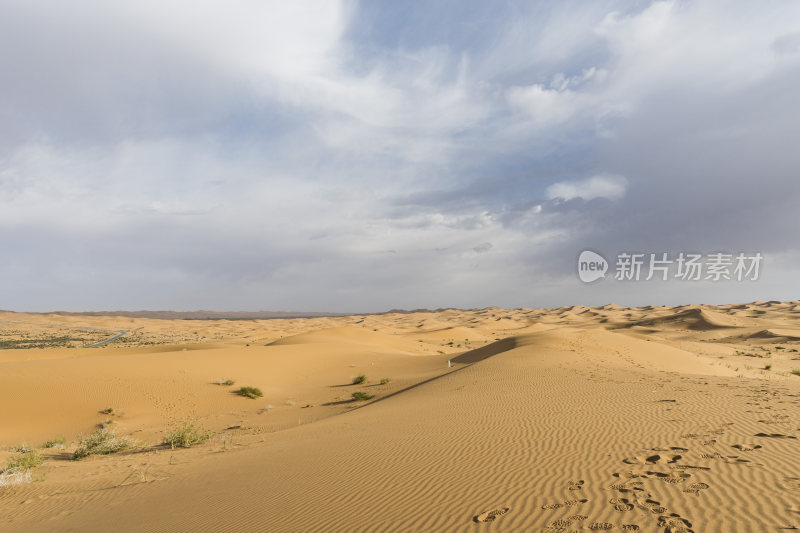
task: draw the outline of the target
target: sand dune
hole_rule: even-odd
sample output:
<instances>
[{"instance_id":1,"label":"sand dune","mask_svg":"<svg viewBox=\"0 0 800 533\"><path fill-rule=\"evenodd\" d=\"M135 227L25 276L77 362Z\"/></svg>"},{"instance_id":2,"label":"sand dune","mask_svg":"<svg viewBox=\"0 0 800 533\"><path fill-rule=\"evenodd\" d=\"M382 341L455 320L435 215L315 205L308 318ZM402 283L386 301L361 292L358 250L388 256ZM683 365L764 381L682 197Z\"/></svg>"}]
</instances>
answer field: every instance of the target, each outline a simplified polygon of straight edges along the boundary
<instances>
[{"instance_id":1,"label":"sand dune","mask_svg":"<svg viewBox=\"0 0 800 533\"><path fill-rule=\"evenodd\" d=\"M721 313L697 307L693 307L677 312L636 321L636 325L645 326L653 326L663 328L672 328L690 330L705 330L736 327L741 324L735 319Z\"/></svg>"},{"instance_id":2,"label":"sand dune","mask_svg":"<svg viewBox=\"0 0 800 533\"><path fill-rule=\"evenodd\" d=\"M1 487L2 531L633 531L762 532L800 527L800 376L800 338L786 325L796 320L794 305L768 303L739 306L538 309L454 311L240 321L159 320L146 318L2 315L2 338L8 347L24 340L44 347L0 351L0 441L3 461L24 455L15 449L64 435L65 446L39 450L46 463L31 470L29 482ZM135 449L70 461L80 435L107 421L110 428L137 441ZM212 439L188 449L171 449L158 445L167 427L186 419L212 433ZM93 342L98 333L88 327L137 332L101 348L64 347ZM253 401L233 393L241 384L260 387L264 396ZM357 389L374 396L367 402L350 401ZM760 320L732 313L765 310ZM359 373L367 376L366 384L350 384ZM216 385L227 378L236 385Z\"/></svg>"},{"instance_id":3,"label":"sand dune","mask_svg":"<svg viewBox=\"0 0 800 533\"><path fill-rule=\"evenodd\" d=\"M764 329L749 336L752 338L765 338L789 340L800 340L800 330L772 329Z\"/></svg>"},{"instance_id":4,"label":"sand dune","mask_svg":"<svg viewBox=\"0 0 800 533\"><path fill-rule=\"evenodd\" d=\"M348 327L327 328L284 337L266 344L270 346L303 345L308 344L348 344L372 347L376 349L414 353L424 353L434 350L431 346L413 342L394 335L389 335L364 328L348 326Z\"/></svg>"}]
</instances>

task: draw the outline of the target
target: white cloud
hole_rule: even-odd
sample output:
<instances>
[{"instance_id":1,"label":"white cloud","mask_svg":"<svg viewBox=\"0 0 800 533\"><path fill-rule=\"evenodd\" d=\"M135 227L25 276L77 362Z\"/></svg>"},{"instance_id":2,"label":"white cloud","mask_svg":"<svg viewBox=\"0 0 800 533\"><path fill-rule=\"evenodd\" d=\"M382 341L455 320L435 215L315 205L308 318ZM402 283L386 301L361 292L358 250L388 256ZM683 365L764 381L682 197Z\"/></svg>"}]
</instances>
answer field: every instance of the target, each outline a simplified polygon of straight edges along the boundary
<instances>
[{"instance_id":1,"label":"white cloud","mask_svg":"<svg viewBox=\"0 0 800 533\"><path fill-rule=\"evenodd\" d=\"M603 198L611 200L618 200L624 197L628 186L628 182L626 177L608 174L601 174L582 180L559 182L553 184L548 187L546 191L547 197L552 200L556 199L565 200L569 200L580 198L587 201L598 198Z\"/></svg>"}]
</instances>

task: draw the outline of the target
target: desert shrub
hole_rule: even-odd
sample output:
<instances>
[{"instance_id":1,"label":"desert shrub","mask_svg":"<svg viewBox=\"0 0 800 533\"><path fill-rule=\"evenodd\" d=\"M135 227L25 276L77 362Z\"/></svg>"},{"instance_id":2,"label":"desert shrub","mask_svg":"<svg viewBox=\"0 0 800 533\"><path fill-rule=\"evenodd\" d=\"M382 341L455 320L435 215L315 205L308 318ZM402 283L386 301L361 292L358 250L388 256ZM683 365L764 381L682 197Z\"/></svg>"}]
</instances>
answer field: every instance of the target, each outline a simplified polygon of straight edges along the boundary
<instances>
[{"instance_id":1,"label":"desert shrub","mask_svg":"<svg viewBox=\"0 0 800 533\"><path fill-rule=\"evenodd\" d=\"M365 401L371 399L373 396L365 392L361 391L357 391L352 393L352 399L356 401Z\"/></svg>"},{"instance_id":2,"label":"desert shrub","mask_svg":"<svg viewBox=\"0 0 800 533\"><path fill-rule=\"evenodd\" d=\"M391 382L391 378L386 377L381 379L380 384L383 385L387 384Z\"/></svg>"},{"instance_id":3,"label":"desert shrub","mask_svg":"<svg viewBox=\"0 0 800 533\"><path fill-rule=\"evenodd\" d=\"M202 432L197 429L194 424L188 421L184 421L178 426L166 431L162 444L168 445L174 449L178 447L187 448L203 442L211 437L210 432Z\"/></svg>"},{"instance_id":4,"label":"desert shrub","mask_svg":"<svg viewBox=\"0 0 800 533\"><path fill-rule=\"evenodd\" d=\"M131 447L133 445L127 437L118 437L114 431L102 428L87 436L81 438L79 446L73 454L73 459L78 460L91 455L106 455L116 453Z\"/></svg>"},{"instance_id":5,"label":"desert shrub","mask_svg":"<svg viewBox=\"0 0 800 533\"><path fill-rule=\"evenodd\" d=\"M100 414L104 414L109 415L113 413L114 411L114 409L110 407L99 411Z\"/></svg>"},{"instance_id":6,"label":"desert shrub","mask_svg":"<svg viewBox=\"0 0 800 533\"><path fill-rule=\"evenodd\" d=\"M772 366L771 364L767 364L764 366L764 370L771 370Z\"/></svg>"},{"instance_id":7,"label":"desert shrub","mask_svg":"<svg viewBox=\"0 0 800 533\"><path fill-rule=\"evenodd\" d=\"M363 374L357 376L352 380L352 384L356 385L365 383L367 380L366 376Z\"/></svg>"},{"instance_id":8,"label":"desert shrub","mask_svg":"<svg viewBox=\"0 0 800 533\"><path fill-rule=\"evenodd\" d=\"M52 439L50 439L44 442L41 447L46 449L51 448L63 446L66 444L66 440L64 436L60 436Z\"/></svg>"},{"instance_id":9,"label":"desert shrub","mask_svg":"<svg viewBox=\"0 0 800 533\"><path fill-rule=\"evenodd\" d=\"M800 371L799 369L795 369L790 372L794 375L800 376Z\"/></svg>"},{"instance_id":10,"label":"desert shrub","mask_svg":"<svg viewBox=\"0 0 800 533\"><path fill-rule=\"evenodd\" d=\"M240 395L249 398L253 399L264 396L262 392L259 388L248 386L243 386L236 392Z\"/></svg>"},{"instance_id":11,"label":"desert shrub","mask_svg":"<svg viewBox=\"0 0 800 533\"><path fill-rule=\"evenodd\" d=\"M235 384L235 380L229 379L224 380L220 379L215 382L217 385L224 386L231 386Z\"/></svg>"},{"instance_id":12,"label":"desert shrub","mask_svg":"<svg viewBox=\"0 0 800 533\"><path fill-rule=\"evenodd\" d=\"M44 461L38 451L32 450L19 457L15 457L8 460L6 467L4 471L26 471L42 464Z\"/></svg>"}]
</instances>

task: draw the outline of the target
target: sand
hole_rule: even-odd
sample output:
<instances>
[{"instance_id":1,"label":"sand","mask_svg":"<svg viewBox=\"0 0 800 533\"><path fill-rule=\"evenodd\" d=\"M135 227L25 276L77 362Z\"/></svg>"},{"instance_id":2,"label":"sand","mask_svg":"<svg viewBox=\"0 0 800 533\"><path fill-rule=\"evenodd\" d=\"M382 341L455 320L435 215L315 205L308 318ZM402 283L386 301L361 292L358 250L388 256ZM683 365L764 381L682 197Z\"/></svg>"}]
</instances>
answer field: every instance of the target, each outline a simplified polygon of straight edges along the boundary
<instances>
[{"instance_id":1,"label":"sand","mask_svg":"<svg viewBox=\"0 0 800 533\"><path fill-rule=\"evenodd\" d=\"M0 487L0 531L632 531L757 532L800 528L800 378L800 303L757 302L730 306L567 307L556 309L496 309L264 320L165 320L131 317L0 314L3 346L43 346L0 351L0 464L61 435L65 445L39 450L46 463L31 470L27 482ZM110 455L71 460L80 438L102 427L135 440L136 447ZM184 420L210 433L212 438L187 450L160 445L165 430ZM250 400L234 393L243 384L261 388L264 397ZM105 346L81 348L123 331L127 334ZM365 402L350 401L355 390L374 396ZM350 384L361 373L367 383Z\"/></svg>"}]
</instances>

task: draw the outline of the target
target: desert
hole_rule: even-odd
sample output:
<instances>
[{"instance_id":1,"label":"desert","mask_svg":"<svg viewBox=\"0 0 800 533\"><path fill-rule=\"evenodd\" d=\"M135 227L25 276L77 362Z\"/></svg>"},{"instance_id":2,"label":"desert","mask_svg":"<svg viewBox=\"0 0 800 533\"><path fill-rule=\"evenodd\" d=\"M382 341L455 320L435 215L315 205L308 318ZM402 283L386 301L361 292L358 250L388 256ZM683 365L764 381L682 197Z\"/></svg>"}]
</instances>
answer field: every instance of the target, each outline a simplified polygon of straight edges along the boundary
<instances>
[{"instance_id":1,"label":"desert","mask_svg":"<svg viewBox=\"0 0 800 533\"><path fill-rule=\"evenodd\" d=\"M587 530L720 532L790 530L800 524L800 467L796 464L800 445L800 301L730 305L565 307L554 309L486 309L261 320L192 320L73 315L2 313L0 334L6 347L23 342L37 346L0 351L1 459L10 465L33 454L41 465L4 470L1 502L4 531L578 531ZM99 431L127 444L118 450L76 457L87 438ZM238 393L242 386L258 389L260 396L249 398ZM199 439L174 440L187 426ZM122 333L116 340L90 348L81 347Z\"/></svg>"}]
</instances>

